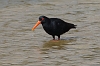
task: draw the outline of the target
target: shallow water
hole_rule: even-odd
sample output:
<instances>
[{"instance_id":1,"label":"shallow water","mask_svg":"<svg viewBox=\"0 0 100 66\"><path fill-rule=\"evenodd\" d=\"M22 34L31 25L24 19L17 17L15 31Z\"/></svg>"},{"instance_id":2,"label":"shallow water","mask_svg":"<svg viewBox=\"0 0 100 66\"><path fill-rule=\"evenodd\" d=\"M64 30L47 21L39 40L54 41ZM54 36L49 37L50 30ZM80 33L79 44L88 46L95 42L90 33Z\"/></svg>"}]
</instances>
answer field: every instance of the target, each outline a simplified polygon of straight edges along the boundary
<instances>
[{"instance_id":1,"label":"shallow water","mask_svg":"<svg viewBox=\"0 0 100 66\"><path fill-rule=\"evenodd\" d=\"M0 0L0 66L100 66L100 22L99 24L100 18L100 1L98 0L69 0L40 0L15 0ZM73 23L77 25L77 29L73 29L66 33L61 36L61 40L59 41L52 41L52 37L50 35L46 34L41 25L37 27L38 28L34 31L30 31L33 26L37 21L39 16L42 16L40 15L45 15L49 17L55 17L60 18L67 22Z\"/></svg>"}]
</instances>

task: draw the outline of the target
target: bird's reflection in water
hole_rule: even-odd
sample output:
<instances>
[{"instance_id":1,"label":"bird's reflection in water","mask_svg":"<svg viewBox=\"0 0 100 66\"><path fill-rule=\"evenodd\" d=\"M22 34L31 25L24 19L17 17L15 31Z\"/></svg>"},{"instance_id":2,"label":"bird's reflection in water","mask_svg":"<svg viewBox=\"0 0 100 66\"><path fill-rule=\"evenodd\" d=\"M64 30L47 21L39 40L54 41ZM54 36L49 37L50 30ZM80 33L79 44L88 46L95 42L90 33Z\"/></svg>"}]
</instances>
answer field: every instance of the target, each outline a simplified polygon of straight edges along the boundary
<instances>
[{"instance_id":1,"label":"bird's reflection in water","mask_svg":"<svg viewBox=\"0 0 100 66\"><path fill-rule=\"evenodd\" d=\"M67 50L65 48L65 44L67 46L68 44L69 46L71 42L75 42L76 40L76 38L74 37L67 37L67 38L59 40L60 41L56 40L44 41L44 43L42 47L40 48L41 47L37 47L35 50L35 54L37 54L36 59L41 62L44 58L49 58L49 56L47 55L43 55L46 54L50 54L48 53L52 51L53 53L55 49L56 50ZM53 49L54 49L54 50L53 51Z\"/></svg>"},{"instance_id":2,"label":"bird's reflection in water","mask_svg":"<svg viewBox=\"0 0 100 66\"><path fill-rule=\"evenodd\" d=\"M70 37L68 38L67 38L59 40L52 40L44 42L43 47L44 49L48 48L59 49L64 49L64 45L69 45L67 44L75 41L76 41L76 38L74 37Z\"/></svg>"}]
</instances>

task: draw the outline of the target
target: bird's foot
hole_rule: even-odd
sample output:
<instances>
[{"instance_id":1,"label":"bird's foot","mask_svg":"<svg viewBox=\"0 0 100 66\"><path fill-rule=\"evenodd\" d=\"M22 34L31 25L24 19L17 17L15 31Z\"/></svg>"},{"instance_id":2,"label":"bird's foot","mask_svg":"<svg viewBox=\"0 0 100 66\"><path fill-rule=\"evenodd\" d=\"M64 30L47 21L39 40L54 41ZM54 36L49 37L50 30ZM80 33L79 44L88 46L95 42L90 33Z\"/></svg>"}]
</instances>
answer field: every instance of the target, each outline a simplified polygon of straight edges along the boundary
<instances>
[{"instance_id":1,"label":"bird's foot","mask_svg":"<svg viewBox=\"0 0 100 66\"><path fill-rule=\"evenodd\" d=\"M54 38L53 37L54 42L56 40L57 41L61 40L60 39L59 37L58 40L57 40Z\"/></svg>"},{"instance_id":2,"label":"bird's foot","mask_svg":"<svg viewBox=\"0 0 100 66\"><path fill-rule=\"evenodd\" d=\"M53 42L59 42L60 39L56 40L57 39L50 40Z\"/></svg>"},{"instance_id":3,"label":"bird's foot","mask_svg":"<svg viewBox=\"0 0 100 66\"><path fill-rule=\"evenodd\" d=\"M60 38L57 39L60 40Z\"/></svg>"},{"instance_id":4,"label":"bird's foot","mask_svg":"<svg viewBox=\"0 0 100 66\"><path fill-rule=\"evenodd\" d=\"M57 40L51 40L51 42L60 42Z\"/></svg>"}]
</instances>

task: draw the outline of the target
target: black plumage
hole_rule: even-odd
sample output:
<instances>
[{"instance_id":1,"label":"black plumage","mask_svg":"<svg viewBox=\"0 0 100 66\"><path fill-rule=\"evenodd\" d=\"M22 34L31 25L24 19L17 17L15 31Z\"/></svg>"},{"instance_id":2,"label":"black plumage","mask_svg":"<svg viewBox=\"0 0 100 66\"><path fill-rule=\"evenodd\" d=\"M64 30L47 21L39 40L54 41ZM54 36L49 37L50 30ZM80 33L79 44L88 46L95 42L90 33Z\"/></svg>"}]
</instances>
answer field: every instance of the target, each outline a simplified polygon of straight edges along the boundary
<instances>
[{"instance_id":1,"label":"black plumage","mask_svg":"<svg viewBox=\"0 0 100 66\"><path fill-rule=\"evenodd\" d=\"M70 29L75 28L76 28L76 25L69 23L66 22L58 18L49 18L45 16L41 16L40 15L39 20L41 23L45 31L50 35L52 35L53 39L54 40L55 40L55 36L58 36L58 40L60 40L60 35L64 34L64 33L69 31Z\"/></svg>"}]
</instances>

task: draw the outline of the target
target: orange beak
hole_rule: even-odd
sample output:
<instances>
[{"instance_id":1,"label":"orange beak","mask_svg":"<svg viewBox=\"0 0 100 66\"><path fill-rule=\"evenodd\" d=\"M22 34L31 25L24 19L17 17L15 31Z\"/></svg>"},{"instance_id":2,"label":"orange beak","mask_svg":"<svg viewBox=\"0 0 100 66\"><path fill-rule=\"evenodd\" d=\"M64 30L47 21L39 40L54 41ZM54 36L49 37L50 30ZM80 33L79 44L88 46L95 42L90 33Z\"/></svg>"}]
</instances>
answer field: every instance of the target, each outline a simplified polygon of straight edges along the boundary
<instances>
[{"instance_id":1,"label":"orange beak","mask_svg":"<svg viewBox=\"0 0 100 66\"><path fill-rule=\"evenodd\" d=\"M39 21L33 26L32 31L40 24L41 24L41 21Z\"/></svg>"}]
</instances>

